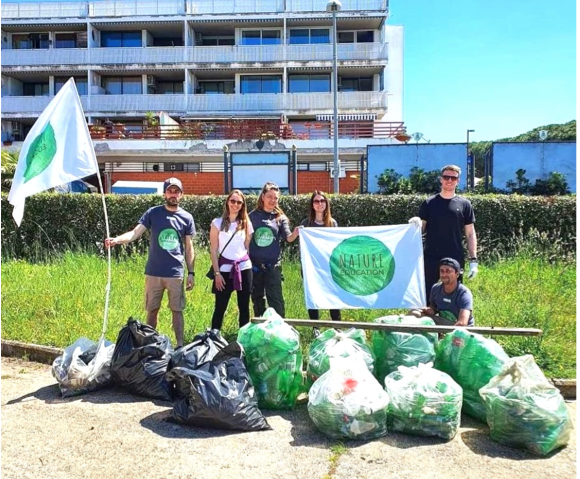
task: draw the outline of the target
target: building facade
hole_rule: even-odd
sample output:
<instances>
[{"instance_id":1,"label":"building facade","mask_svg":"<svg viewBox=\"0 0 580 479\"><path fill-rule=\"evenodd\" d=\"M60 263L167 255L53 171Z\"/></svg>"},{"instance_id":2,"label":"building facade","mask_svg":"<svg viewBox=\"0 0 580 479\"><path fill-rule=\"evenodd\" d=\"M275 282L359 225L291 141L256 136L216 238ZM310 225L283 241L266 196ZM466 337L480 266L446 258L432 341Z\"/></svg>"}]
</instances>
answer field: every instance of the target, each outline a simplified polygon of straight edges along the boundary
<instances>
[{"instance_id":1,"label":"building facade","mask_svg":"<svg viewBox=\"0 0 580 479\"><path fill-rule=\"evenodd\" d=\"M224 193L224 169L230 156L239 153L271 154L296 151L299 193L317 188L332 192L334 99L333 92L333 16L326 11L326 0L141 0L93 0L85 2L2 3L2 140L16 148L45 106L71 76L75 79L108 189L117 180L157 181L173 174L181 178L188 194ZM402 27L388 25L388 0L345 0L337 17L338 128L341 194L358 190L362 160L367 145L398 143L405 135L403 120L403 62ZM268 177L268 168L261 168L259 181Z\"/></svg>"}]
</instances>

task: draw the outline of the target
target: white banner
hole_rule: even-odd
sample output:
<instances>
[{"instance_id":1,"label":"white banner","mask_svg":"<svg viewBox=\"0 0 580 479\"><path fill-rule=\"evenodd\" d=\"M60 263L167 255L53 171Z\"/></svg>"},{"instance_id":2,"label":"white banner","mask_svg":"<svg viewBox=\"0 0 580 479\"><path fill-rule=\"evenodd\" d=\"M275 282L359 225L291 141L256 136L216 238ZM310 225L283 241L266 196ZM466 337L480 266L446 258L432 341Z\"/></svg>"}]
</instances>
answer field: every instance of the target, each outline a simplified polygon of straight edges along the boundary
<instances>
[{"instance_id":1,"label":"white banner","mask_svg":"<svg viewBox=\"0 0 580 479\"><path fill-rule=\"evenodd\" d=\"M421 231L413 225L326 228L322 227L305 228L300 230L300 247L306 305L308 309L385 309L422 307L426 306L422 238Z\"/></svg>"},{"instance_id":2,"label":"white banner","mask_svg":"<svg viewBox=\"0 0 580 479\"><path fill-rule=\"evenodd\" d=\"M14 206L13 215L15 221L20 227L24 211L25 199L29 196L66 183L98 173L98 166L92 142L73 77L67 81L38 118L25 139L21 150L8 200Z\"/></svg>"}]
</instances>

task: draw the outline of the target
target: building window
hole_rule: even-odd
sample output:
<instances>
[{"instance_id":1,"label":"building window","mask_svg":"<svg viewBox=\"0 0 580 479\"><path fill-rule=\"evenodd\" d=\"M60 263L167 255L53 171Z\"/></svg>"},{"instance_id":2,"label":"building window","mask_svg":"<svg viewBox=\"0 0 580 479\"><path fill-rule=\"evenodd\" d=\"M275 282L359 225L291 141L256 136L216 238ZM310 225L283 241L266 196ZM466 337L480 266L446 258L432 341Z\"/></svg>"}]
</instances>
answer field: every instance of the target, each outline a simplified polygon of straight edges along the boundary
<instances>
[{"instance_id":1,"label":"building window","mask_svg":"<svg viewBox=\"0 0 580 479\"><path fill-rule=\"evenodd\" d=\"M312 92L330 92L330 74L317 74L313 75L305 74L299 75L289 75L289 93Z\"/></svg>"},{"instance_id":2,"label":"building window","mask_svg":"<svg viewBox=\"0 0 580 479\"><path fill-rule=\"evenodd\" d=\"M30 33L28 34L16 34L12 36L12 45L13 49L49 49L49 37L48 33Z\"/></svg>"},{"instance_id":3,"label":"building window","mask_svg":"<svg viewBox=\"0 0 580 479\"><path fill-rule=\"evenodd\" d=\"M360 31L344 31L338 32L338 43L370 43L374 42L374 30L362 30Z\"/></svg>"},{"instance_id":4,"label":"building window","mask_svg":"<svg viewBox=\"0 0 580 479\"><path fill-rule=\"evenodd\" d=\"M196 44L202 46L230 46L235 45L235 36L203 36L200 40L196 40Z\"/></svg>"},{"instance_id":5,"label":"building window","mask_svg":"<svg viewBox=\"0 0 580 479\"><path fill-rule=\"evenodd\" d=\"M272 45L281 43L281 32L278 30L243 30L242 33L241 45L247 46L256 45Z\"/></svg>"},{"instance_id":6,"label":"building window","mask_svg":"<svg viewBox=\"0 0 580 479\"><path fill-rule=\"evenodd\" d=\"M207 81L199 82L197 87L196 93L201 94L231 94L235 93L235 81Z\"/></svg>"},{"instance_id":7,"label":"building window","mask_svg":"<svg viewBox=\"0 0 580 479\"><path fill-rule=\"evenodd\" d=\"M23 96L49 96L49 83L47 82L45 83L23 83Z\"/></svg>"},{"instance_id":8,"label":"building window","mask_svg":"<svg viewBox=\"0 0 580 479\"><path fill-rule=\"evenodd\" d=\"M341 77L339 80L339 91L343 92L373 91L373 81L372 77Z\"/></svg>"},{"instance_id":9,"label":"building window","mask_svg":"<svg viewBox=\"0 0 580 479\"><path fill-rule=\"evenodd\" d=\"M132 31L128 32L116 31L103 31L101 34L101 46L106 48L123 47L142 47L142 36L141 31Z\"/></svg>"},{"instance_id":10,"label":"building window","mask_svg":"<svg viewBox=\"0 0 580 479\"><path fill-rule=\"evenodd\" d=\"M105 94L111 95L134 94L142 94L142 79L139 77L104 77L102 80L102 85L105 90Z\"/></svg>"},{"instance_id":11,"label":"building window","mask_svg":"<svg viewBox=\"0 0 580 479\"><path fill-rule=\"evenodd\" d=\"M75 84L79 95L88 95L88 82L87 78L79 77L74 77ZM55 77L54 82L55 80L55 94L59 92L64 85L71 77Z\"/></svg>"},{"instance_id":12,"label":"building window","mask_svg":"<svg viewBox=\"0 0 580 479\"><path fill-rule=\"evenodd\" d=\"M241 94L264 93L281 93L282 77L277 75L250 75L241 77Z\"/></svg>"},{"instance_id":13,"label":"building window","mask_svg":"<svg viewBox=\"0 0 580 479\"><path fill-rule=\"evenodd\" d=\"M55 48L77 48L77 37L76 33L56 33L55 36Z\"/></svg>"},{"instance_id":14,"label":"building window","mask_svg":"<svg viewBox=\"0 0 580 479\"><path fill-rule=\"evenodd\" d=\"M321 29L312 28L312 29L290 29L289 44L326 44L330 43L330 38L329 29L325 28Z\"/></svg>"},{"instance_id":15,"label":"building window","mask_svg":"<svg viewBox=\"0 0 580 479\"><path fill-rule=\"evenodd\" d=\"M162 38L154 38L153 41L153 46L157 47L160 46L183 46L183 39L180 37L164 37Z\"/></svg>"},{"instance_id":16,"label":"building window","mask_svg":"<svg viewBox=\"0 0 580 479\"><path fill-rule=\"evenodd\" d=\"M182 94L184 90L183 87L183 82L180 81L176 82L163 82L159 81L161 82L157 82L157 87L156 94Z\"/></svg>"}]
</instances>

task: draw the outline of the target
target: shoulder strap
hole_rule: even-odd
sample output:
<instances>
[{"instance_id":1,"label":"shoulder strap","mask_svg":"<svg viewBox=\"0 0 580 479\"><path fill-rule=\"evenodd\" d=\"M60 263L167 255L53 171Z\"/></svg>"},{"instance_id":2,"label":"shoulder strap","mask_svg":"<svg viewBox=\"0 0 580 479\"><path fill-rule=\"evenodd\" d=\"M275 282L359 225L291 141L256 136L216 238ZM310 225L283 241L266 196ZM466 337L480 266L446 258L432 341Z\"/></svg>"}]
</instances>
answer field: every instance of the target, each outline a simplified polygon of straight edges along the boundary
<instances>
[{"instance_id":1,"label":"shoulder strap","mask_svg":"<svg viewBox=\"0 0 580 479\"><path fill-rule=\"evenodd\" d=\"M233 238L237 232L238 231L235 231L230 238L220 253L219 252L218 259L222 254L223 252L227 247L233 239Z\"/></svg>"}]
</instances>

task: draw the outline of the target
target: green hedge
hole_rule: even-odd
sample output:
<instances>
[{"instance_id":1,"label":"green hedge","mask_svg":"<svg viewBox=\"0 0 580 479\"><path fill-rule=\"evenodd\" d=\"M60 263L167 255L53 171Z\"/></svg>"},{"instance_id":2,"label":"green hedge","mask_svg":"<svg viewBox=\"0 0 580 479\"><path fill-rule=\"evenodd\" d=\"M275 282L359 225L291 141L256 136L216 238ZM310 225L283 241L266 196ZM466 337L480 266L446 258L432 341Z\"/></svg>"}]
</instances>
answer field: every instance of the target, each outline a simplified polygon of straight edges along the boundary
<instances>
[{"instance_id":1,"label":"green hedge","mask_svg":"<svg viewBox=\"0 0 580 479\"><path fill-rule=\"evenodd\" d=\"M1 240L3 258L22 258L33 260L45 257L47 253L79 248L90 251L102 251L102 242L105 236L105 227L101 196L84 194L39 194L27 199L24 218L20 229L16 228L11 215L12 207L8 204L6 195L2 195ZM576 248L576 196L534 197L514 195L467 195L472 202L476 216L476 227L479 243L479 255L484 261L498 252L507 252L522 239L532 234L541 237L546 244L558 245L558 251L573 253ZM409 218L416 215L425 195L332 195L332 214L341 226L358 226L406 223ZM106 195L111 235L115 236L133 228L144 211L151 206L161 204L162 198L157 195ZM198 231L197 244L206 245L210 221L222 213L224 196L185 196L181 205L193 215ZM294 227L307 215L309 195L283 196L280 203ZM147 244L143 238L131 248L145 250ZM257 196L248 196L248 205L251 210L256 203ZM289 249L296 250L296 243Z\"/></svg>"}]
</instances>

